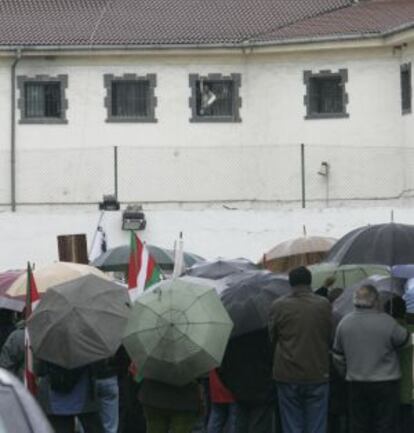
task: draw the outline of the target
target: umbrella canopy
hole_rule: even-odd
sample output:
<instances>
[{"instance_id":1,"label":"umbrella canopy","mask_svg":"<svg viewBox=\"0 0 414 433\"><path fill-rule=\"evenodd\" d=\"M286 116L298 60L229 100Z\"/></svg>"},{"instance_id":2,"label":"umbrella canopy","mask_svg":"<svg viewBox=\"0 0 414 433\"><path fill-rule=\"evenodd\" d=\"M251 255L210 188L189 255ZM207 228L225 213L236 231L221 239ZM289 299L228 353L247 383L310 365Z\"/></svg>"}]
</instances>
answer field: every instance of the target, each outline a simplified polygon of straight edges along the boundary
<instances>
[{"instance_id":1,"label":"umbrella canopy","mask_svg":"<svg viewBox=\"0 0 414 433\"><path fill-rule=\"evenodd\" d=\"M118 247L110 249L95 259L92 263L92 265L104 271L115 271L126 272L128 269L130 254L130 245L123 245ZM152 245L146 245L149 252L161 269L167 271L172 271L174 266L174 250L167 249ZM183 253L185 267L189 267L196 263L204 260L203 258L195 254L187 252Z\"/></svg>"},{"instance_id":2,"label":"umbrella canopy","mask_svg":"<svg viewBox=\"0 0 414 433\"><path fill-rule=\"evenodd\" d=\"M391 299L393 295L402 296L404 292L401 280L389 276L377 275L371 275L371 276L351 286L347 287L339 298L334 302L333 306L334 314L340 318L354 310L353 301L353 297L355 290L363 285L369 284L375 286L380 293L381 301L384 302L389 299Z\"/></svg>"},{"instance_id":3,"label":"umbrella canopy","mask_svg":"<svg viewBox=\"0 0 414 433\"><path fill-rule=\"evenodd\" d=\"M396 265L392 267L391 273L393 277L401 278L406 279L414 278L414 264L410 265Z\"/></svg>"},{"instance_id":4,"label":"umbrella canopy","mask_svg":"<svg viewBox=\"0 0 414 433\"><path fill-rule=\"evenodd\" d=\"M361 227L350 232L341 238L333 247L326 258L325 262L334 262L340 264L353 264L357 263L362 264L380 264L389 266L414 263L414 225L408 225L392 223Z\"/></svg>"},{"instance_id":5,"label":"umbrella canopy","mask_svg":"<svg viewBox=\"0 0 414 433\"><path fill-rule=\"evenodd\" d=\"M187 277L182 277L174 279L165 280L153 286L138 298L132 309L123 341L125 347L131 357L137 365L140 374L144 377L179 386L184 385L199 376L220 365L232 327L232 323L215 290L214 285L203 280Z\"/></svg>"},{"instance_id":6,"label":"umbrella canopy","mask_svg":"<svg viewBox=\"0 0 414 433\"><path fill-rule=\"evenodd\" d=\"M222 259L221 258L211 261L207 261L193 265L187 272L187 275L195 277L217 280L229 276L229 275L247 271L258 270L258 267L252 262L245 258L231 259Z\"/></svg>"},{"instance_id":7,"label":"umbrella canopy","mask_svg":"<svg viewBox=\"0 0 414 433\"><path fill-rule=\"evenodd\" d=\"M46 418L35 400L25 388L22 383L4 369L0 369L0 432L9 433L54 433Z\"/></svg>"},{"instance_id":8,"label":"umbrella canopy","mask_svg":"<svg viewBox=\"0 0 414 433\"><path fill-rule=\"evenodd\" d=\"M328 237L314 236L304 236L298 238L287 240L277 245L269 251L263 255L263 265L269 270L276 272L287 272L296 267L301 266L307 266L321 261L325 258L327 253L335 243L336 239Z\"/></svg>"},{"instance_id":9,"label":"umbrella canopy","mask_svg":"<svg viewBox=\"0 0 414 433\"><path fill-rule=\"evenodd\" d=\"M270 309L273 301L279 297L290 293L290 284L286 275L278 275L268 271L260 271L250 271L230 276L224 280L227 286L221 293L221 299L234 324L234 328L232 333L232 337L243 335L267 327Z\"/></svg>"},{"instance_id":10,"label":"umbrella canopy","mask_svg":"<svg viewBox=\"0 0 414 433\"><path fill-rule=\"evenodd\" d=\"M57 262L34 270L33 273L39 293L43 293L51 287L57 285L68 282L83 276L92 274L105 279L109 279L103 272L91 266L76 263L66 262ZM23 272L12 284L7 291L7 295L11 297L16 297L24 300L26 295L27 287L27 272Z\"/></svg>"},{"instance_id":11,"label":"umbrella canopy","mask_svg":"<svg viewBox=\"0 0 414 433\"><path fill-rule=\"evenodd\" d=\"M349 287L372 275L377 275L390 276L390 268L387 266L381 265L359 264L338 266L336 263L322 263L308 267L312 274L312 288L317 289L323 285L326 278L333 276L335 279L334 287L342 288Z\"/></svg>"},{"instance_id":12,"label":"umbrella canopy","mask_svg":"<svg viewBox=\"0 0 414 433\"><path fill-rule=\"evenodd\" d=\"M49 288L30 318L27 324L34 353L39 358L69 369L78 367L112 356L120 346L123 332L126 325L129 312L129 299L127 291L124 287L95 275L87 275L63 284Z\"/></svg>"},{"instance_id":13,"label":"umbrella canopy","mask_svg":"<svg viewBox=\"0 0 414 433\"><path fill-rule=\"evenodd\" d=\"M8 270L10 271L0 272L0 308L4 308L19 312L23 310L25 303L23 300L13 299L9 296L8 291L12 284L25 272L21 270Z\"/></svg>"}]
</instances>

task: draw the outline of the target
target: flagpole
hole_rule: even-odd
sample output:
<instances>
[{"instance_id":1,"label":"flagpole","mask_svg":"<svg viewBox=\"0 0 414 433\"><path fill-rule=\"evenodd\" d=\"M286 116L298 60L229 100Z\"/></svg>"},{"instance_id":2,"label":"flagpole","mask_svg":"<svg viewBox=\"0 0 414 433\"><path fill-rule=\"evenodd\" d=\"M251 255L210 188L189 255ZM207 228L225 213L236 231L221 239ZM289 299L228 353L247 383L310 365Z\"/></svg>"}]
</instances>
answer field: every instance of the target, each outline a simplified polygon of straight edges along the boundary
<instances>
[{"instance_id":1,"label":"flagpole","mask_svg":"<svg viewBox=\"0 0 414 433\"><path fill-rule=\"evenodd\" d=\"M105 212L106 211L102 210L99 217L97 224L92 240L91 246L88 253L88 257L90 256L92 252L95 245L96 239L97 238L98 230L101 225L104 215Z\"/></svg>"},{"instance_id":2,"label":"flagpole","mask_svg":"<svg viewBox=\"0 0 414 433\"><path fill-rule=\"evenodd\" d=\"M181 232L180 231L179 238L175 243L174 260L174 267L173 271L172 278L176 278L180 276L182 274L183 270L183 233Z\"/></svg>"}]
</instances>

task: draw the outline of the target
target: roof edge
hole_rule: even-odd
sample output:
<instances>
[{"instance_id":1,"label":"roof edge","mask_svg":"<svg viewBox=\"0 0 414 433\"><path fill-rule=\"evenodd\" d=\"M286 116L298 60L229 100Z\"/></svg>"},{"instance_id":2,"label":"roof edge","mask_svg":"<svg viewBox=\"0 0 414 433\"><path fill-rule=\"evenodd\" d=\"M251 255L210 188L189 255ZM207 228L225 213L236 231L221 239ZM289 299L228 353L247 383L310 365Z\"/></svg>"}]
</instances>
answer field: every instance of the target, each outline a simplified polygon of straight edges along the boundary
<instances>
[{"instance_id":1,"label":"roof edge","mask_svg":"<svg viewBox=\"0 0 414 433\"><path fill-rule=\"evenodd\" d=\"M0 45L0 55L13 55L17 50L29 55L46 55L63 53L68 54L85 54L100 52L104 53L111 52L123 54L139 51L143 53L154 54L168 53L191 54L195 51L199 53L228 54L232 51L236 54L255 51L259 53L262 48L267 52L272 51L302 51L337 48L345 42L353 43L353 48L360 48L376 46L386 46L390 43L394 43L393 36L400 36L399 40L410 39L404 33L414 30L414 21L382 32L368 33L359 33L343 35L334 35L310 37L302 37L278 40L260 41L247 40L242 42L232 43L200 44L161 44L155 45L145 44L109 45ZM335 43L335 47L328 45Z\"/></svg>"}]
</instances>

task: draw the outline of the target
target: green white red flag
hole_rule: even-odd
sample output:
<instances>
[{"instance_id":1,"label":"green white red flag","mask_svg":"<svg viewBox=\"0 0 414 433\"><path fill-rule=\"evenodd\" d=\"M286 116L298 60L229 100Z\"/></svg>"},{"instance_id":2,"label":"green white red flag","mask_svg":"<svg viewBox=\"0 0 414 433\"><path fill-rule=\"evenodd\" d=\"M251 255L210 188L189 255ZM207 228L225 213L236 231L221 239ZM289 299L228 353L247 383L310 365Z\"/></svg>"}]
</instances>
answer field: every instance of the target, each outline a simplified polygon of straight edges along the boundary
<instances>
[{"instance_id":1,"label":"green white red flag","mask_svg":"<svg viewBox=\"0 0 414 433\"><path fill-rule=\"evenodd\" d=\"M27 325L25 328L25 364L24 379L26 387L34 396L37 392L36 378L34 373L33 362L33 355L31 347L29 334L28 334ZM36 307L40 299L36 284L30 264L28 262L27 269L27 282L26 301L25 320L27 321Z\"/></svg>"},{"instance_id":2,"label":"green white red flag","mask_svg":"<svg viewBox=\"0 0 414 433\"><path fill-rule=\"evenodd\" d=\"M161 271L154 259L149 253L147 248L133 231L131 231L131 236L130 255L128 273L128 287L131 300L134 302L138 295L144 291L148 287L160 281L162 277Z\"/></svg>"}]
</instances>

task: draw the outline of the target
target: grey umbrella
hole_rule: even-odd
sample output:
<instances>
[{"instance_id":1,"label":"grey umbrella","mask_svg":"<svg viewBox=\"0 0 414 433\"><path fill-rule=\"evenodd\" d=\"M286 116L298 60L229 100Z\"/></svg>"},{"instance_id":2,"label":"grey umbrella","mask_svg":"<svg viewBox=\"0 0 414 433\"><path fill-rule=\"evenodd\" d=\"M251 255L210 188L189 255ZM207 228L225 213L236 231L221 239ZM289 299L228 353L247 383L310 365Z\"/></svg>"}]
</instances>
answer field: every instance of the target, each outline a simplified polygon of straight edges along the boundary
<instances>
[{"instance_id":1,"label":"grey umbrella","mask_svg":"<svg viewBox=\"0 0 414 433\"><path fill-rule=\"evenodd\" d=\"M349 287L345 288L343 292L336 300L333 305L333 308L335 317L340 318L354 310L353 301L353 296L356 289L364 285L370 284L377 288L380 294L380 298L382 302L392 298L393 295L402 296L404 292L402 282L400 279L381 275L373 275Z\"/></svg>"},{"instance_id":2,"label":"grey umbrella","mask_svg":"<svg viewBox=\"0 0 414 433\"><path fill-rule=\"evenodd\" d=\"M241 272L258 270L258 267L252 262L245 258L229 259L224 259L220 258L216 260L203 262L194 264L185 274L195 277L211 279L215 280L223 278L233 274L239 273Z\"/></svg>"},{"instance_id":3,"label":"grey umbrella","mask_svg":"<svg viewBox=\"0 0 414 433\"><path fill-rule=\"evenodd\" d=\"M30 394L24 387L19 380L5 370L0 369L0 433L54 433L34 398Z\"/></svg>"},{"instance_id":4,"label":"grey umbrella","mask_svg":"<svg viewBox=\"0 0 414 433\"><path fill-rule=\"evenodd\" d=\"M27 324L34 353L40 359L51 362L65 368L76 368L113 355L120 346L123 332L126 325L129 312L129 297L126 289L110 281L91 274L50 288L43 297Z\"/></svg>"}]
</instances>

